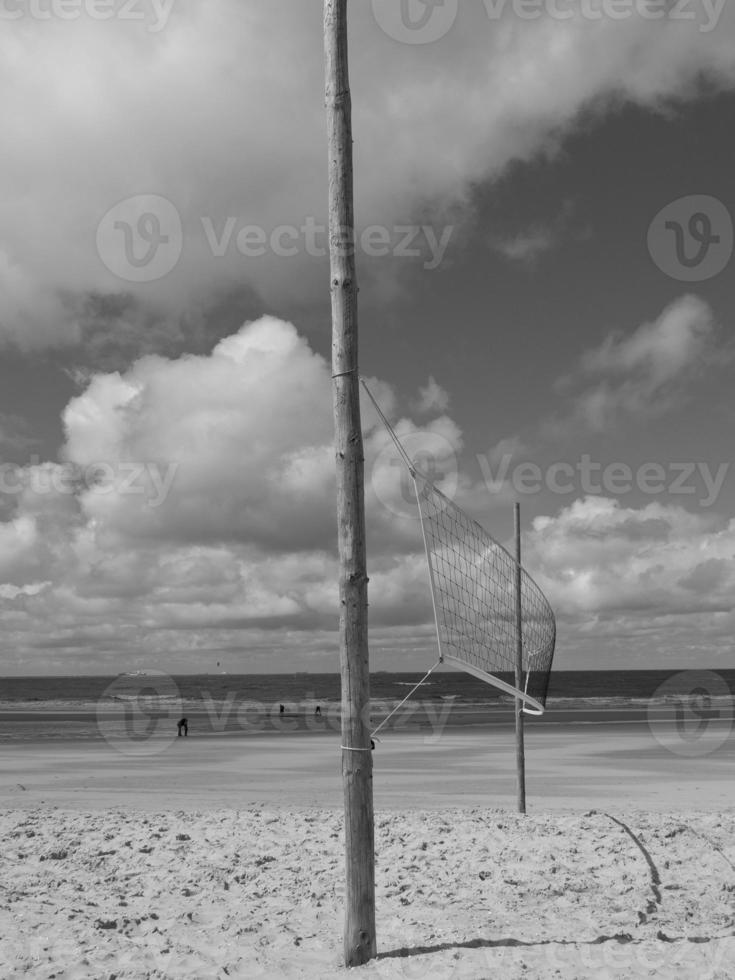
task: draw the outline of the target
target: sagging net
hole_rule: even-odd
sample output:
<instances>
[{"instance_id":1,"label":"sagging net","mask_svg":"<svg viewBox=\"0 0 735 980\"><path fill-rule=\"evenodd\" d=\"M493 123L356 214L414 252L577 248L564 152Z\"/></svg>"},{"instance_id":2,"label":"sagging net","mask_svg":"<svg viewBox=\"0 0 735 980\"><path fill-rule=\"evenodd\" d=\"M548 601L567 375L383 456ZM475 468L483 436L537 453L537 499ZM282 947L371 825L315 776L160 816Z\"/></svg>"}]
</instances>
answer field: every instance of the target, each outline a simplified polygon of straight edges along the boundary
<instances>
[{"instance_id":1,"label":"sagging net","mask_svg":"<svg viewBox=\"0 0 735 980\"><path fill-rule=\"evenodd\" d=\"M488 534L485 530L411 467L414 479L428 559L441 660L466 670L511 693L516 693L515 676L518 637L516 600L517 560ZM540 712L545 705L556 635L555 617L547 599L525 569L521 569L521 625L523 674L520 692L524 699L524 710Z\"/></svg>"},{"instance_id":2,"label":"sagging net","mask_svg":"<svg viewBox=\"0 0 735 980\"><path fill-rule=\"evenodd\" d=\"M555 616L541 589L521 567L520 606L520 628L522 652L522 674L519 687L515 677L518 647L517 560L417 470L363 379L361 383L414 481L429 569L439 649L439 662L447 662L483 679L512 695L522 697L525 712L542 713L545 706L556 636Z\"/></svg>"}]
</instances>

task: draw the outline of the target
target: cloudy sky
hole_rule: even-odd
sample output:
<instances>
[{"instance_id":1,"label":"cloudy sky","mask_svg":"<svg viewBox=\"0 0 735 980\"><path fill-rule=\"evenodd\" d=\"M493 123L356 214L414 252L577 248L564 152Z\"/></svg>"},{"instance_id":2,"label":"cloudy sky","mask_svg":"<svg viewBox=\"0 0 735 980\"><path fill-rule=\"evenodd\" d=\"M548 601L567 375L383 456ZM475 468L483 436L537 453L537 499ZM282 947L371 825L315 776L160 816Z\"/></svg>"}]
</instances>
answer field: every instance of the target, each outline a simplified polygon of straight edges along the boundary
<instances>
[{"instance_id":1,"label":"cloudy sky","mask_svg":"<svg viewBox=\"0 0 735 980\"><path fill-rule=\"evenodd\" d=\"M321 5L317 0L8 0L0 6L0 187L0 674L71 673L337 670L336 581ZM524 561L558 613L557 668L731 666L735 608L735 524L732 173L735 96L735 10L720 0L352 0L351 25L362 372L411 451L493 536L509 542L514 499L522 503ZM435 655L420 530L385 433L365 405L372 669L422 669Z\"/></svg>"}]
</instances>

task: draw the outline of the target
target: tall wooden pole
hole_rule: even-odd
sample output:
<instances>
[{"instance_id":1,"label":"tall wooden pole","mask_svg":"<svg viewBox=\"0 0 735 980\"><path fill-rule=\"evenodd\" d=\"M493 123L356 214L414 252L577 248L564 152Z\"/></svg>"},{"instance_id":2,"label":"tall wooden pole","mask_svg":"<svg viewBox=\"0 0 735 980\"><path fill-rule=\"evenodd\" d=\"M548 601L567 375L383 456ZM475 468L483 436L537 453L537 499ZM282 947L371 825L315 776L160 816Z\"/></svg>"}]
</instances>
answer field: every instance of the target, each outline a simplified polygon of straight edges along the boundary
<instances>
[{"instance_id":1,"label":"tall wooden pole","mask_svg":"<svg viewBox=\"0 0 735 980\"><path fill-rule=\"evenodd\" d=\"M522 623L522 578L520 512L520 506L517 502L514 507L514 519L516 554L516 628L517 642L515 672L515 687L521 690L523 682L523 646ZM526 814L525 768L524 719L522 708L523 701L516 697L515 702L516 767L517 773L517 805L519 813Z\"/></svg>"},{"instance_id":2,"label":"tall wooden pole","mask_svg":"<svg viewBox=\"0 0 735 980\"><path fill-rule=\"evenodd\" d=\"M354 224L351 107L348 64L347 0L325 0L324 20L329 161L329 210L332 328L333 403L336 451L342 701L342 766L345 812L346 894L344 938L344 958L346 967L362 965L376 956L374 861L374 822L369 720L370 708L364 496L364 465L359 396L357 299Z\"/></svg>"}]
</instances>

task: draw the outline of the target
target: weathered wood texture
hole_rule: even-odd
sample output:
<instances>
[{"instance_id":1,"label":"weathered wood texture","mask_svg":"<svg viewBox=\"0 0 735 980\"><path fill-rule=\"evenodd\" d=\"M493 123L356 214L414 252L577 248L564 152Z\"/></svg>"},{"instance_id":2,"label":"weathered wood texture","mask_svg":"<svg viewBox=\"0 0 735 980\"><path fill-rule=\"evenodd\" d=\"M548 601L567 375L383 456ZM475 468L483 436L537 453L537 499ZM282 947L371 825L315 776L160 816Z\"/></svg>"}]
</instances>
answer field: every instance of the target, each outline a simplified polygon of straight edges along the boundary
<instances>
[{"instance_id":1,"label":"weathered wood texture","mask_svg":"<svg viewBox=\"0 0 735 980\"><path fill-rule=\"evenodd\" d=\"M516 609L517 647L515 671L515 687L522 690L523 680L522 586L521 543L520 512L520 505L516 503L514 509L515 538L516 550L516 581L515 585ZM523 701L519 698L515 698L516 763L517 777L517 807L519 813L526 814L525 759Z\"/></svg>"},{"instance_id":2,"label":"weathered wood texture","mask_svg":"<svg viewBox=\"0 0 735 980\"><path fill-rule=\"evenodd\" d=\"M354 225L352 141L347 35L347 0L325 0L324 21L326 64L326 103L328 124L330 257L333 341L332 349L339 562L340 638L342 693L342 765L345 809L346 898L345 903L344 956L346 966L361 965L376 956L374 862L374 822L369 720L370 693L367 618L367 587L364 502L364 465L359 396L357 299Z\"/></svg>"}]
</instances>

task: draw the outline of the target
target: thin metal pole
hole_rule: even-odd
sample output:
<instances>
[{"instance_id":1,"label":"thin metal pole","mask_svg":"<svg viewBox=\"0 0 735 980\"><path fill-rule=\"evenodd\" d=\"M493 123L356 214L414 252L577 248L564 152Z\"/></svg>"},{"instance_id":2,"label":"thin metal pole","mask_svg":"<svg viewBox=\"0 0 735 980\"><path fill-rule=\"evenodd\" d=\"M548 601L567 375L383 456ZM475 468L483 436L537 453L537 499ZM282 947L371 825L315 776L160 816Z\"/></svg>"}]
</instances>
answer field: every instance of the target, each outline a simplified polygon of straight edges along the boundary
<instances>
[{"instance_id":1,"label":"thin metal pole","mask_svg":"<svg viewBox=\"0 0 735 980\"><path fill-rule=\"evenodd\" d=\"M347 0L324 0L325 67L329 157L329 224L332 324L333 405L335 433L340 614L340 652L342 695L342 769L345 815L345 850L346 890L344 932L344 966L360 966L376 956L373 784L369 722L370 701L364 489L364 464L359 395L357 293L355 250L351 103L348 64Z\"/></svg>"},{"instance_id":2,"label":"thin metal pole","mask_svg":"<svg viewBox=\"0 0 735 980\"><path fill-rule=\"evenodd\" d=\"M515 502L514 511L515 541L516 549L516 581L515 585L516 607L516 628L517 642L515 672L515 685L517 690L523 690L523 645L522 622L522 576L521 551L520 504ZM526 814L525 767L524 726L523 705L522 698L515 698L516 769L517 773L517 805L519 813Z\"/></svg>"}]
</instances>

